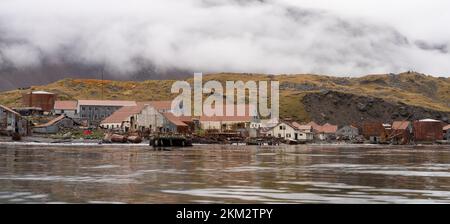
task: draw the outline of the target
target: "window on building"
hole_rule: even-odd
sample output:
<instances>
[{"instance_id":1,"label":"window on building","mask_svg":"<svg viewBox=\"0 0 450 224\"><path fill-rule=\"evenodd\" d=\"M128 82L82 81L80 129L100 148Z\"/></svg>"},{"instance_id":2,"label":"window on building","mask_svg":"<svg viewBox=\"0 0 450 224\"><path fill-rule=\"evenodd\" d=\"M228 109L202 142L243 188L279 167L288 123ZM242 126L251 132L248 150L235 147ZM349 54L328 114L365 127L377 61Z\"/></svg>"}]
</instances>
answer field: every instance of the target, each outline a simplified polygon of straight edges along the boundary
<instances>
[{"instance_id":1,"label":"window on building","mask_svg":"<svg viewBox=\"0 0 450 224\"><path fill-rule=\"evenodd\" d=\"M291 137L291 134L286 134L286 137L289 138Z\"/></svg>"},{"instance_id":2,"label":"window on building","mask_svg":"<svg viewBox=\"0 0 450 224\"><path fill-rule=\"evenodd\" d=\"M278 134L278 137L281 138L281 134Z\"/></svg>"}]
</instances>

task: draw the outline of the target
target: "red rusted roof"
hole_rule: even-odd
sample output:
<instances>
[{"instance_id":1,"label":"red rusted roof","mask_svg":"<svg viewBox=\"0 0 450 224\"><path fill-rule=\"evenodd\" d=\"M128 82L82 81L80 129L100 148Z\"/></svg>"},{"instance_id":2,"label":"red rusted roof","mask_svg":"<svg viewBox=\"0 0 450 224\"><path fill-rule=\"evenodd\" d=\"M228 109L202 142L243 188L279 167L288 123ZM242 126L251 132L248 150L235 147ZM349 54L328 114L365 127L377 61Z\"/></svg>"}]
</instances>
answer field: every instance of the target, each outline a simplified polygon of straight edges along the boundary
<instances>
[{"instance_id":1,"label":"red rusted roof","mask_svg":"<svg viewBox=\"0 0 450 224\"><path fill-rule=\"evenodd\" d=\"M183 122L178 118L180 117L176 117L173 113L167 112L161 114L163 114L163 115L168 121L177 126L189 126Z\"/></svg>"},{"instance_id":2,"label":"red rusted roof","mask_svg":"<svg viewBox=\"0 0 450 224\"><path fill-rule=\"evenodd\" d=\"M322 127L313 121L310 122L306 125L308 125L312 126L313 130L317 132L320 131L321 128Z\"/></svg>"},{"instance_id":3,"label":"red rusted roof","mask_svg":"<svg viewBox=\"0 0 450 224\"><path fill-rule=\"evenodd\" d=\"M301 130L311 130L312 128L312 126L310 125L303 125L296 122L292 122L292 125L298 129Z\"/></svg>"},{"instance_id":4,"label":"red rusted roof","mask_svg":"<svg viewBox=\"0 0 450 224\"><path fill-rule=\"evenodd\" d=\"M409 126L412 123L408 121L394 121L392 125L392 129L397 130L406 130Z\"/></svg>"},{"instance_id":5,"label":"red rusted roof","mask_svg":"<svg viewBox=\"0 0 450 224\"><path fill-rule=\"evenodd\" d=\"M122 123L122 122L127 120L130 116L140 113L145 106L146 104L139 103L135 106L125 106L119 109L112 114L108 117L104 119L101 123L103 124L108 123Z\"/></svg>"},{"instance_id":6,"label":"red rusted roof","mask_svg":"<svg viewBox=\"0 0 450 224\"><path fill-rule=\"evenodd\" d=\"M54 108L56 110L76 110L78 102L76 101L55 101Z\"/></svg>"},{"instance_id":7,"label":"red rusted roof","mask_svg":"<svg viewBox=\"0 0 450 224\"><path fill-rule=\"evenodd\" d=\"M332 125L328 123L324 124L326 125L320 126L319 131L319 132L328 134L332 134L337 132L338 128L338 126L336 125Z\"/></svg>"},{"instance_id":8,"label":"red rusted roof","mask_svg":"<svg viewBox=\"0 0 450 224\"><path fill-rule=\"evenodd\" d=\"M171 107L172 101L151 101L146 103L150 105L153 107L158 110L171 110Z\"/></svg>"},{"instance_id":9,"label":"red rusted roof","mask_svg":"<svg viewBox=\"0 0 450 224\"><path fill-rule=\"evenodd\" d=\"M191 122L193 121L195 117L189 116L178 116L177 118L183 122Z\"/></svg>"}]
</instances>

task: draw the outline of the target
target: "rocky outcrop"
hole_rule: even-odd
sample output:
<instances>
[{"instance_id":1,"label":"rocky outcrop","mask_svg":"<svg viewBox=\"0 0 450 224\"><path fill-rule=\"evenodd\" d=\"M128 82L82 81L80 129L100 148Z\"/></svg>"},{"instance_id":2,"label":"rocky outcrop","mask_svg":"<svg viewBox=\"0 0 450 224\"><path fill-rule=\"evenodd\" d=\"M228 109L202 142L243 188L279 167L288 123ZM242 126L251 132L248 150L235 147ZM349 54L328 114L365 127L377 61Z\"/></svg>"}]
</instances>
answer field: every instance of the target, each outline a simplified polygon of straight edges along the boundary
<instances>
[{"instance_id":1,"label":"rocky outcrop","mask_svg":"<svg viewBox=\"0 0 450 224\"><path fill-rule=\"evenodd\" d=\"M413 120L426 118L430 118L442 120L448 122L450 117L450 113L419 107L407 105L403 103L398 103L388 102L383 99L333 91L322 91L318 93L309 93L302 99L305 109L311 119L320 123L325 123L327 122L340 125L351 124L360 124L364 121L372 121L387 122L389 123L396 120Z\"/></svg>"}]
</instances>

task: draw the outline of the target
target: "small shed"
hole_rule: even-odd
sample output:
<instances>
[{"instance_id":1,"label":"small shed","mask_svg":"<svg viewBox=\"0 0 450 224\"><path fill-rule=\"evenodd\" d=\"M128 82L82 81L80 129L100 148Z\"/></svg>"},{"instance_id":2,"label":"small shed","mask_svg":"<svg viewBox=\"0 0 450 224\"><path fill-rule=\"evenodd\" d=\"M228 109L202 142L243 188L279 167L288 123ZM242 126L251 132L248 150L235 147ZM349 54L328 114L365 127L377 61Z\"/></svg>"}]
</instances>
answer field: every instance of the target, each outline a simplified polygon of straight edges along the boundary
<instances>
[{"instance_id":1,"label":"small shed","mask_svg":"<svg viewBox=\"0 0 450 224\"><path fill-rule=\"evenodd\" d=\"M189 127L187 124L180 120L180 118L174 115L174 114L170 112L166 112L161 114L164 116L163 127L163 132L180 133L188 133L189 131Z\"/></svg>"},{"instance_id":2,"label":"small shed","mask_svg":"<svg viewBox=\"0 0 450 224\"><path fill-rule=\"evenodd\" d=\"M369 140L371 143L375 143L376 144L386 142L387 138L389 137L387 132L385 128L382 123L378 122L364 122L362 126L362 135L363 135L365 139Z\"/></svg>"},{"instance_id":3,"label":"small shed","mask_svg":"<svg viewBox=\"0 0 450 224\"><path fill-rule=\"evenodd\" d=\"M69 117L74 118L78 116L77 108L78 104L78 101L55 101L54 107L52 112L56 115L60 115L65 114Z\"/></svg>"},{"instance_id":4,"label":"small shed","mask_svg":"<svg viewBox=\"0 0 450 224\"><path fill-rule=\"evenodd\" d=\"M358 128L352 125L348 125L344 126L337 131L336 134L340 139L345 140L351 140L355 138L359 135L359 131Z\"/></svg>"},{"instance_id":5,"label":"small shed","mask_svg":"<svg viewBox=\"0 0 450 224\"><path fill-rule=\"evenodd\" d=\"M316 135L319 140L332 140L336 139L336 133L338 129L338 126L327 123L323 125L318 127L317 133Z\"/></svg>"},{"instance_id":6,"label":"small shed","mask_svg":"<svg viewBox=\"0 0 450 224\"><path fill-rule=\"evenodd\" d=\"M60 115L54 119L44 124L35 126L33 127L33 131L34 133L47 134L53 134L57 133L63 128L73 128L75 123L73 119L64 115Z\"/></svg>"},{"instance_id":7,"label":"small shed","mask_svg":"<svg viewBox=\"0 0 450 224\"><path fill-rule=\"evenodd\" d=\"M407 121L394 121L392 125L392 131L390 135L390 138L393 144L407 144L411 142L413 135L413 126L411 122Z\"/></svg>"}]
</instances>

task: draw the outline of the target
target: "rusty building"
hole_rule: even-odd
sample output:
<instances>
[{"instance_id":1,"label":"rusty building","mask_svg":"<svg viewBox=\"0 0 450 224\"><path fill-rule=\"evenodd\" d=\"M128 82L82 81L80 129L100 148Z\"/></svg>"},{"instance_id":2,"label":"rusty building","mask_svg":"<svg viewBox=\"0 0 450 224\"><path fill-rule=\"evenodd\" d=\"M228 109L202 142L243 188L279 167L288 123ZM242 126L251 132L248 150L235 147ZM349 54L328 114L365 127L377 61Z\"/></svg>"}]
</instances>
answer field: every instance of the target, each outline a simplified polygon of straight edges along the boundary
<instances>
[{"instance_id":1,"label":"rusty building","mask_svg":"<svg viewBox=\"0 0 450 224\"><path fill-rule=\"evenodd\" d=\"M409 121L394 121L392 125L392 131L390 135L390 138L393 144L409 144L411 141L413 137L413 126L411 122Z\"/></svg>"},{"instance_id":2,"label":"rusty building","mask_svg":"<svg viewBox=\"0 0 450 224\"><path fill-rule=\"evenodd\" d=\"M442 122L438 120L428 119L422 119L424 120L415 121L413 127L414 125L414 140L417 142L433 142L437 140L443 140L443 126L444 126Z\"/></svg>"},{"instance_id":3,"label":"rusty building","mask_svg":"<svg viewBox=\"0 0 450 224\"><path fill-rule=\"evenodd\" d=\"M23 94L22 97L22 105L25 107L36 107L40 108L44 111L49 112L53 110L57 95L53 93L42 91L34 91L32 92Z\"/></svg>"},{"instance_id":4,"label":"rusty building","mask_svg":"<svg viewBox=\"0 0 450 224\"><path fill-rule=\"evenodd\" d=\"M364 138L368 140L372 143L383 143L387 141L389 135L382 123L376 122L364 122L362 126L362 134Z\"/></svg>"}]
</instances>

